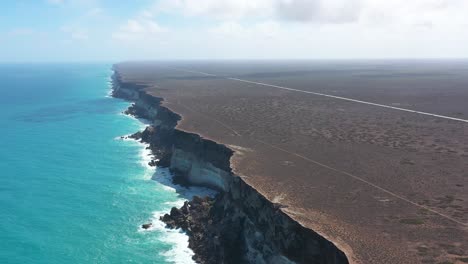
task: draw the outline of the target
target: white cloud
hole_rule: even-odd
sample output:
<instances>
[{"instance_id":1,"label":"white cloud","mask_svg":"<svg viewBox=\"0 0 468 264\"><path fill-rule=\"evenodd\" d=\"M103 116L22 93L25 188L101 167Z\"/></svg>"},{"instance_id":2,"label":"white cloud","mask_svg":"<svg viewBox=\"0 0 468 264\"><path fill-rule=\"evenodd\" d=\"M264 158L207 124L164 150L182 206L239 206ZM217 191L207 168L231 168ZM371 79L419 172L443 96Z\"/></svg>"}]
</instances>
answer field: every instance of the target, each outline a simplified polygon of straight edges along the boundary
<instances>
[{"instance_id":1,"label":"white cloud","mask_svg":"<svg viewBox=\"0 0 468 264\"><path fill-rule=\"evenodd\" d=\"M65 41L68 42L71 40L77 40L82 41L90 39L90 36L97 36L96 31L100 28L99 24L106 20L106 15L105 10L100 7L94 0L70 0L66 1L62 0L61 2L64 9L68 12L73 12L74 16L70 16L70 18L65 21L60 28L60 32L67 34Z\"/></svg>"},{"instance_id":2,"label":"white cloud","mask_svg":"<svg viewBox=\"0 0 468 264\"><path fill-rule=\"evenodd\" d=\"M394 0L390 1L376 0L366 0L362 12L361 23L368 27L372 27L384 29L399 30L403 30L407 31L424 29L431 30L442 29L448 32L455 29L459 29L468 23L468 1L462 0L414 0L410 1L404 0Z\"/></svg>"},{"instance_id":3,"label":"white cloud","mask_svg":"<svg viewBox=\"0 0 468 264\"><path fill-rule=\"evenodd\" d=\"M63 26L61 29L61 31L67 34L68 34L69 38L70 38L73 40L79 40L81 41L89 39L89 37L87 31L87 30L80 28L67 26Z\"/></svg>"},{"instance_id":4,"label":"white cloud","mask_svg":"<svg viewBox=\"0 0 468 264\"><path fill-rule=\"evenodd\" d=\"M212 33L220 35L237 36L244 36L248 33L246 28L245 28L240 24L236 22L232 21L228 21L220 24L208 30Z\"/></svg>"},{"instance_id":5,"label":"white cloud","mask_svg":"<svg viewBox=\"0 0 468 264\"><path fill-rule=\"evenodd\" d=\"M468 0L256 0L161 0L148 7L135 18L126 20L112 36L124 45L130 43L133 49L143 57L154 56L163 56L169 58L322 58L443 57L468 56L468 52L462 43L468 43L466 29L468 25ZM174 20L182 19L184 23L173 23L169 20L170 31L155 22L161 14Z\"/></svg>"},{"instance_id":6,"label":"white cloud","mask_svg":"<svg viewBox=\"0 0 468 264\"><path fill-rule=\"evenodd\" d=\"M280 36L283 32L283 27L278 22L274 21L263 21L265 22L258 23L254 25L253 30L253 31L256 35L257 33L265 37L275 37Z\"/></svg>"},{"instance_id":7,"label":"white cloud","mask_svg":"<svg viewBox=\"0 0 468 264\"><path fill-rule=\"evenodd\" d=\"M86 18L97 17L103 14L103 10L102 9L98 7L96 7L89 9L83 16L83 18Z\"/></svg>"},{"instance_id":8,"label":"white cloud","mask_svg":"<svg viewBox=\"0 0 468 264\"><path fill-rule=\"evenodd\" d=\"M208 28L208 32L216 36L216 35L224 37L249 38L270 38L278 36L282 33L283 29L279 23L275 21L264 21L250 25L244 25L238 22L234 21L227 21L221 23L218 25L209 29Z\"/></svg>"},{"instance_id":9,"label":"white cloud","mask_svg":"<svg viewBox=\"0 0 468 264\"><path fill-rule=\"evenodd\" d=\"M468 42L467 28L468 0L267 0L162 0L131 19L125 20L112 35L113 45L125 50L135 58L182 58L186 59L197 58L322 58L386 58L468 57L468 52L463 44ZM156 23L161 15L169 17L167 24L170 30ZM181 18L183 23L170 23Z\"/></svg>"},{"instance_id":10,"label":"white cloud","mask_svg":"<svg viewBox=\"0 0 468 264\"><path fill-rule=\"evenodd\" d=\"M275 4L275 10L278 17L285 20L289 20L303 22L337 23L346 23L358 21L361 10L361 0L277 0Z\"/></svg>"},{"instance_id":11,"label":"white cloud","mask_svg":"<svg viewBox=\"0 0 468 264\"><path fill-rule=\"evenodd\" d=\"M30 28L17 28L9 31L8 34L11 36L30 36L35 34L37 32Z\"/></svg>"},{"instance_id":12,"label":"white cloud","mask_svg":"<svg viewBox=\"0 0 468 264\"><path fill-rule=\"evenodd\" d=\"M258 0L254 1L250 0L163 0L158 2L153 9L157 12L166 12L173 13L175 12L180 13L186 16L200 16L205 17L205 16L218 19L238 19L250 16L261 17L266 17L271 16L274 7L271 0Z\"/></svg>"},{"instance_id":13,"label":"white cloud","mask_svg":"<svg viewBox=\"0 0 468 264\"><path fill-rule=\"evenodd\" d=\"M75 32L71 33L71 38L75 40L87 40L89 38L87 34L83 32Z\"/></svg>"},{"instance_id":14,"label":"white cloud","mask_svg":"<svg viewBox=\"0 0 468 264\"><path fill-rule=\"evenodd\" d=\"M259 0L255 1L249 0L163 0L158 2L151 9L153 13L167 13L191 17L229 21L251 20L255 21L262 20L294 21L307 23L330 24L358 23L363 22L381 24L403 24L407 25L434 24L459 24L467 21L468 5L468 0L346 0Z\"/></svg>"},{"instance_id":15,"label":"white cloud","mask_svg":"<svg viewBox=\"0 0 468 264\"><path fill-rule=\"evenodd\" d=\"M287 20L307 22L316 22L339 23L351 22L357 20L360 14L362 2L369 1L384 1L382 0L259 0L255 1L249 0L164 0L157 3L154 9L157 12L179 13L188 16L200 16L209 18L224 19L230 20L247 18L256 20L265 18L270 19Z\"/></svg>"},{"instance_id":16,"label":"white cloud","mask_svg":"<svg viewBox=\"0 0 468 264\"><path fill-rule=\"evenodd\" d=\"M47 0L47 3L57 5L62 4L65 2L62 0Z\"/></svg>"},{"instance_id":17,"label":"white cloud","mask_svg":"<svg viewBox=\"0 0 468 264\"><path fill-rule=\"evenodd\" d=\"M148 17L148 14L145 14L139 18L135 19L130 19L125 22L112 36L116 39L123 40L130 40L138 38L138 39L143 38L150 38L155 36L161 33L167 32L168 30L157 23L153 20Z\"/></svg>"}]
</instances>

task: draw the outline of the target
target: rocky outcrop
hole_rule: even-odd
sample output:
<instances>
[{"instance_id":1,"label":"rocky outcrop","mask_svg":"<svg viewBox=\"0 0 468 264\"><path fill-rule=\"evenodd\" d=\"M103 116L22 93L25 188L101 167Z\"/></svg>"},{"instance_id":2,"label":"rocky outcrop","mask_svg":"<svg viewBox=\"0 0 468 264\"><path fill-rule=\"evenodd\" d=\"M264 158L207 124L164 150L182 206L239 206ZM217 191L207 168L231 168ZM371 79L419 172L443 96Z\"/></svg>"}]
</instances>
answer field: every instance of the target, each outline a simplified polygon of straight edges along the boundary
<instances>
[{"instance_id":1,"label":"rocky outcrop","mask_svg":"<svg viewBox=\"0 0 468 264\"><path fill-rule=\"evenodd\" d=\"M147 224L143 224L141 227L144 229L148 229L152 227L152 223L145 223Z\"/></svg>"},{"instance_id":2,"label":"rocky outcrop","mask_svg":"<svg viewBox=\"0 0 468 264\"><path fill-rule=\"evenodd\" d=\"M169 167L174 174L174 181L180 184L205 186L218 190L219 194L214 198L203 198L195 197L192 201L186 202L181 209L174 208L162 218L169 228L181 228L189 234L189 245L195 252L194 260L201 263L348 263L345 254L332 243L315 232L300 225L281 210L280 206L271 202L233 173L230 167L230 161L233 151L223 145L202 138L198 135L175 129L180 116L161 105L162 99L146 94L144 86L124 82L116 71L113 78L113 95L134 102L126 113L149 120L151 124L144 131L135 133L132 137L148 143L155 156L153 163L159 166Z\"/></svg>"}]
</instances>

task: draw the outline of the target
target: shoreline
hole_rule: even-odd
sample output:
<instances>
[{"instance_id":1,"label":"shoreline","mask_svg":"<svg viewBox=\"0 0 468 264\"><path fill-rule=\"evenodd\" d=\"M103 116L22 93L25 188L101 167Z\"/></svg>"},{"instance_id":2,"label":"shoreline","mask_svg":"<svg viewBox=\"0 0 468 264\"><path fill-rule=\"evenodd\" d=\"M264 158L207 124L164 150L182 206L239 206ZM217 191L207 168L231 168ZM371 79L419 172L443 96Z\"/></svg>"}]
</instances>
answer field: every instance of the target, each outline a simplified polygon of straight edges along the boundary
<instances>
[{"instance_id":1,"label":"shoreline","mask_svg":"<svg viewBox=\"0 0 468 264\"><path fill-rule=\"evenodd\" d=\"M200 263L216 263L220 261L231 262L234 255L237 262L246 263L254 262L259 263L349 263L345 253L329 240L294 220L282 210L281 205L270 201L240 178L232 173L231 164L232 149L197 135L175 128L182 117L162 105L163 99L147 94L144 90L145 86L137 84L125 83L118 77L118 72L114 70L112 96L134 102L125 113L154 121L144 131L134 134L149 145L159 164L170 169L175 175L174 180L183 185L209 187L221 191L210 206L200 206L202 211L190 210L183 212L185 208L194 207L194 203L204 203L198 200L185 203L182 209L173 208L170 213L163 217L167 222L172 221L174 227L180 227L189 232L190 246L195 253L195 260ZM204 222L187 224L187 219L196 218L197 214L205 215ZM190 229L191 226L200 229L198 233ZM205 148L212 149L211 157L207 152ZM208 241L213 238L217 238L215 242ZM232 237L233 232L239 233Z\"/></svg>"},{"instance_id":2,"label":"shoreline","mask_svg":"<svg viewBox=\"0 0 468 264\"><path fill-rule=\"evenodd\" d=\"M216 194L213 190L197 187L193 188L181 186L172 182L172 173L165 168L159 168L151 163L155 161L153 152L149 147L148 143L133 137L134 133L116 137L115 140L126 141L131 141L142 147L139 153L141 166L145 168L145 178L150 177L146 180L154 181L160 184L165 191L175 192L179 196L179 200L165 203L169 208L182 206L185 202L189 201L195 196L208 196L212 197ZM138 232L161 232L165 234L164 242L168 242L172 245L172 249L159 254L177 263L196 263L193 259L194 253L192 249L188 246L189 242L189 237L186 231L179 228L169 229L161 219L170 209L166 210L152 211L151 216L148 220L152 225L148 228L143 228L144 223L140 223L138 227ZM141 126L139 131L145 130L151 123L149 120L125 113L126 110L120 113L122 115L140 122ZM112 89L109 96L115 99L112 95Z\"/></svg>"}]
</instances>

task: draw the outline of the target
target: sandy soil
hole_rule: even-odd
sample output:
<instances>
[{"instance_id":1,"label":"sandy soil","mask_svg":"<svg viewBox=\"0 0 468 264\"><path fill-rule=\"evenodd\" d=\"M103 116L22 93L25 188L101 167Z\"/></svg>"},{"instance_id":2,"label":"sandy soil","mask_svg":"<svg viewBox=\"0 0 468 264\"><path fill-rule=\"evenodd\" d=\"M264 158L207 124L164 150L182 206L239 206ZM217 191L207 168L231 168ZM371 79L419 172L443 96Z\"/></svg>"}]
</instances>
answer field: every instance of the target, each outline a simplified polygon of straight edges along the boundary
<instances>
[{"instance_id":1,"label":"sandy soil","mask_svg":"<svg viewBox=\"0 0 468 264\"><path fill-rule=\"evenodd\" d=\"M149 85L148 92L165 100L163 104L184 117L177 127L230 146L236 152L232 159L234 172L272 201L282 203L286 212L304 225L317 231L337 244L356 262L367 263L468 263L468 123L417 114L230 80L224 77L232 77L340 96L460 118L468 120L468 63L460 61L426 62L233 62L123 63L116 66L124 80ZM181 70L186 69L216 74L211 76Z\"/></svg>"}]
</instances>

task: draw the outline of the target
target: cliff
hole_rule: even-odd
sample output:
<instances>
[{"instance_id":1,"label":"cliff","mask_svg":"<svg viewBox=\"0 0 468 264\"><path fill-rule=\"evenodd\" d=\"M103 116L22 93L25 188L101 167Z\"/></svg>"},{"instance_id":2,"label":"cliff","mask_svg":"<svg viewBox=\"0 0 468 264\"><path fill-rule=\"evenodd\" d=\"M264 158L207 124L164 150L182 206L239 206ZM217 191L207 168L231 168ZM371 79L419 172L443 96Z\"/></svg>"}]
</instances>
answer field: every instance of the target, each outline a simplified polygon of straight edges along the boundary
<instances>
[{"instance_id":1,"label":"cliff","mask_svg":"<svg viewBox=\"0 0 468 264\"><path fill-rule=\"evenodd\" d=\"M143 131L136 133L134 137L148 143L157 159L157 165L169 167L175 175L174 179L177 183L205 186L218 190L219 194L214 199L206 198L197 198L187 203L180 209L174 208L163 219L171 228L180 227L188 233L190 238L190 247L194 250L196 262L204 263L348 263L345 254L332 243L315 232L300 225L281 210L281 205L271 202L233 173L230 166L230 160L234 151L225 146L203 138L198 135L179 130L176 127L181 117L160 104L163 99L146 94L144 86L124 81L116 71L113 77L113 96L132 101L133 105L125 112L151 121L151 125Z\"/></svg>"}]
</instances>

